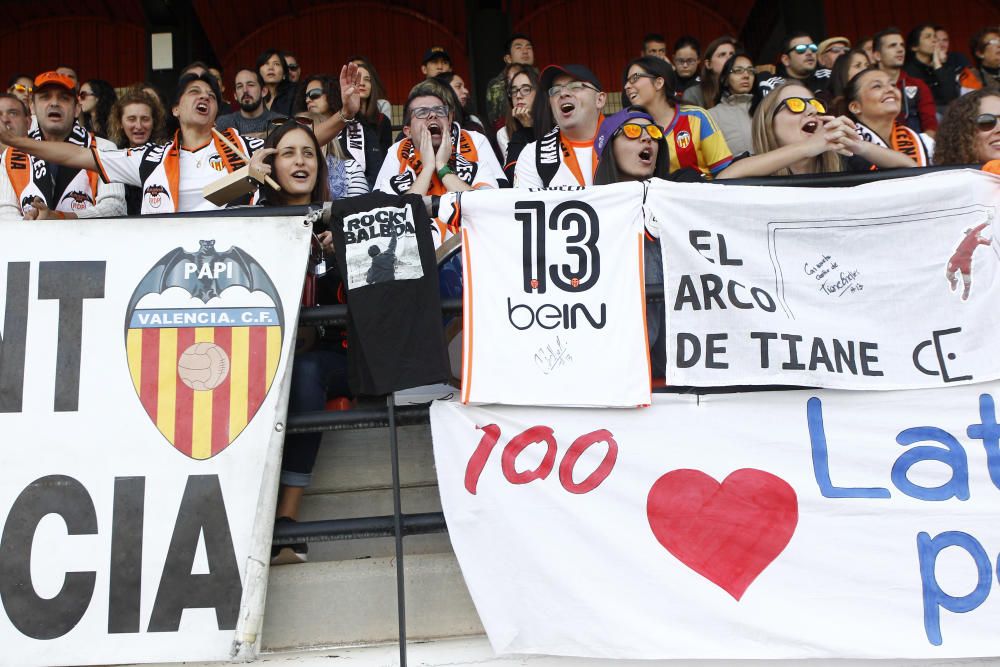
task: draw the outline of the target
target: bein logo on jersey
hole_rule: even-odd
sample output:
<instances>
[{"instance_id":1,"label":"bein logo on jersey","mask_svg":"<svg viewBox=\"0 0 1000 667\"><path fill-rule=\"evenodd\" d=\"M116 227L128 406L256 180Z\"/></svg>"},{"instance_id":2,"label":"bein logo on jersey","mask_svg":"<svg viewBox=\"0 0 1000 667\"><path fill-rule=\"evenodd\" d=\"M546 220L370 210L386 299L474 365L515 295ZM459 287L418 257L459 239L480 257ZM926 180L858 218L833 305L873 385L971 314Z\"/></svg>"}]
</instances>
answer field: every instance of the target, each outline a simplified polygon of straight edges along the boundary
<instances>
[{"instance_id":1,"label":"bein logo on jersey","mask_svg":"<svg viewBox=\"0 0 1000 667\"><path fill-rule=\"evenodd\" d=\"M600 254L597 244L600 232L599 217L589 204L578 201L563 201L547 213L544 201L520 201L515 204L515 219L522 223L523 235L522 257L523 273L523 292L533 295L546 294L550 284L564 292L572 294L581 293L594 287L600 278ZM594 316L584 303L570 303L516 304L507 298L508 319L514 328L523 331L536 325L544 329L564 328L573 329L586 323L598 330L606 325L606 304L600 303L598 316ZM549 232L566 233L563 248L549 248ZM553 255L569 260L551 264Z\"/></svg>"}]
</instances>

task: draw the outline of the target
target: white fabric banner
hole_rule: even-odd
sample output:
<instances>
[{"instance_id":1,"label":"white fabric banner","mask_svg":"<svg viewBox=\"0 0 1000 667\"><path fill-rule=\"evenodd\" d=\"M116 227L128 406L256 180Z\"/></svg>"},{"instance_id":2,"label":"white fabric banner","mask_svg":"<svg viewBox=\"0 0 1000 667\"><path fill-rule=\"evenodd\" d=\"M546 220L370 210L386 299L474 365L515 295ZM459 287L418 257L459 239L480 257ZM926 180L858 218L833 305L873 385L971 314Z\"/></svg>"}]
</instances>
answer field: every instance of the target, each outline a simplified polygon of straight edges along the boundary
<instances>
[{"instance_id":1,"label":"white fabric banner","mask_svg":"<svg viewBox=\"0 0 1000 667\"><path fill-rule=\"evenodd\" d=\"M496 652L642 659L949 658L1000 655L1000 595L996 591L996 555L1000 547L1000 433L995 408L1000 382L901 392L790 391L698 396L655 395L651 408L623 411L553 408L477 407L437 401L431 408L435 460L449 535L477 609Z\"/></svg>"},{"instance_id":2,"label":"white fabric banner","mask_svg":"<svg viewBox=\"0 0 1000 667\"><path fill-rule=\"evenodd\" d=\"M50 665L217 660L252 656L259 637L287 392L286 373L294 339L311 227L300 218L229 218L1 223L0 356L0 524L0 623L5 665Z\"/></svg>"},{"instance_id":3,"label":"white fabric banner","mask_svg":"<svg viewBox=\"0 0 1000 667\"><path fill-rule=\"evenodd\" d=\"M461 199L464 279L464 304L462 402L489 402L528 405L634 406L650 404L650 378L644 315L642 183L627 183L594 190L477 191Z\"/></svg>"},{"instance_id":4,"label":"white fabric banner","mask_svg":"<svg viewBox=\"0 0 1000 667\"><path fill-rule=\"evenodd\" d=\"M1000 197L1000 179L985 172L962 170L880 182L851 188L785 188L684 184L655 180L647 202L655 220L650 233L661 235L665 271L668 344L667 381L679 385L781 384L858 389L907 389L1000 378L1000 361L995 334L1000 324L1000 252L996 212Z\"/></svg>"}]
</instances>

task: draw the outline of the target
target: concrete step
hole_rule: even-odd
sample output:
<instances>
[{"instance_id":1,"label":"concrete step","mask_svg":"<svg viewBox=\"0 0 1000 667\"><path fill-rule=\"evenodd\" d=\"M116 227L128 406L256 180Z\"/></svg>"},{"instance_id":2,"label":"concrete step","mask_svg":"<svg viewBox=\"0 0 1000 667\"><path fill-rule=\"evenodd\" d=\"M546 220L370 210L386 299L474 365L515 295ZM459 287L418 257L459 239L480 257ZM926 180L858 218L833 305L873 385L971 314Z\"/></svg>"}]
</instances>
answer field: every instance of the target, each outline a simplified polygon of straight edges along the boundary
<instances>
[{"instance_id":1,"label":"concrete step","mask_svg":"<svg viewBox=\"0 0 1000 667\"><path fill-rule=\"evenodd\" d=\"M356 560L321 562L271 568L262 640L264 649L273 651L318 646L344 646L395 642L398 636L396 593L396 567L394 558L372 558ZM409 639L415 641L483 634L483 629L466 587L454 554L438 554L407 555L404 562L407 632Z\"/></svg>"},{"instance_id":2,"label":"concrete step","mask_svg":"<svg viewBox=\"0 0 1000 667\"><path fill-rule=\"evenodd\" d=\"M314 470L313 481L304 498L300 519L306 521L392 515L393 511L389 433L387 428L325 433ZM398 428L402 512L407 513L441 512L441 508L434 466L429 425ZM309 558L311 562L394 556L395 547L393 538L374 538L359 540L337 540L310 543ZM451 544L446 534L408 536L404 541L404 554L451 553Z\"/></svg>"},{"instance_id":3,"label":"concrete step","mask_svg":"<svg viewBox=\"0 0 1000 667\"><path fill-rule=\"evenodd\" d=\"M354 490L391 488L391 466L388 428L328 432L324 434L313 475L313 482L307 491L307 496ZM401 427L397 429L400 466L401 486L418 486L437 485L429 425Z\"/></svg>"}]
</instances>

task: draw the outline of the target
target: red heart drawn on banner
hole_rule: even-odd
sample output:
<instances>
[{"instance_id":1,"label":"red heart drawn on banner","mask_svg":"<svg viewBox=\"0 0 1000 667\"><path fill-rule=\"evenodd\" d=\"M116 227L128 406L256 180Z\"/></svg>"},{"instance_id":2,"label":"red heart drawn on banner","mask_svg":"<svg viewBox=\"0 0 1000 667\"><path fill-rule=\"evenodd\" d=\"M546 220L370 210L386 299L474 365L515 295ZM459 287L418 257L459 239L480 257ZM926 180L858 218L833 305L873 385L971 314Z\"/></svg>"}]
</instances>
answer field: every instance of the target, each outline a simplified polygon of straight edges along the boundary
<instances>
[{"instance_id":1,"label":"red heart drawn on banner","mask_svg":"<svg viewBox=\"0 0 1000 667\"><path fill-rule=\"evenodd\" d=\"M688 469L675 470L660 477L651 487L647 500L647 515L652 532L660 544L683 563L739 600L750 585L787 546L796 528L798 516L797 498L794 489L785 481L767 472L750 468L733 471L721 484L701 471Z\"/></svg>"}]
</instances>

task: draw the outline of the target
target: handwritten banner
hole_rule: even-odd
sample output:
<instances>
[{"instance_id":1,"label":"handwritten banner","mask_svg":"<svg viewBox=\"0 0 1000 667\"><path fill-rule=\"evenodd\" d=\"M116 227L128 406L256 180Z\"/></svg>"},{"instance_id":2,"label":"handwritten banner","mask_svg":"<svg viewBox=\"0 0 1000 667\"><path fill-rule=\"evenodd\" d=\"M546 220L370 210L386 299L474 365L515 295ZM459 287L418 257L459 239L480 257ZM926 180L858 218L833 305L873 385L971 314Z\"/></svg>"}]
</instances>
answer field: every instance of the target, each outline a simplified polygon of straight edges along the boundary
<instances>
[{"instance_id":1,"label":"handwritten banner","mask_svg":"<svg viewBox=\"0 0 1000 667\"><path fill-rule=\"evenodd\" d=\"M530 653L623 659L954 658L1000 654L997 554L1000 549L1000 432L995 415L1000 382L905 392L768 392L706 396L656 395L650 408L627 411L556 408L474 407L438 401L431 408L435 457L443 507L461 569L494 649L499 653Z\"/></svg>"},{"instance_id":2,"label":"handwritten banner","mask_svg":"<svg viewBox=\"0 0 1000 667\"><path fill-rule=\"evenodd\" d=\"M249 218L1 223L0 276L5 277L0 298L0 434L0 635L5 639L3 664L20 666L246 659L254 657L259 641L287 391L286 383L311 229L300 218Z\"/></svg>"},{"instance_id":3,"label":"handwritten banner","mask_svg":"<svg viewBox=\"0 0 1000 667\"><path fill-rule=\"evenodd\" d=\"M664 262L668 341L667 379L679 385L780 384L859 389L907 389L1000 378L1000 354L995 333L1000 322L1000 246L996 226L1000 179L971 169L881 182L852 188L770 188L653 182L647 204L652 214L651 233L660 235Z\"/></svg>"}]
</instances>

